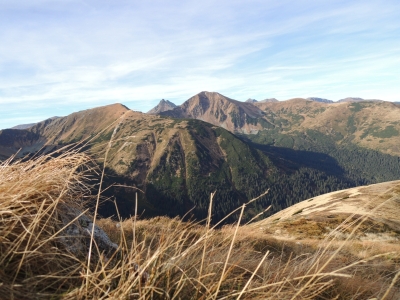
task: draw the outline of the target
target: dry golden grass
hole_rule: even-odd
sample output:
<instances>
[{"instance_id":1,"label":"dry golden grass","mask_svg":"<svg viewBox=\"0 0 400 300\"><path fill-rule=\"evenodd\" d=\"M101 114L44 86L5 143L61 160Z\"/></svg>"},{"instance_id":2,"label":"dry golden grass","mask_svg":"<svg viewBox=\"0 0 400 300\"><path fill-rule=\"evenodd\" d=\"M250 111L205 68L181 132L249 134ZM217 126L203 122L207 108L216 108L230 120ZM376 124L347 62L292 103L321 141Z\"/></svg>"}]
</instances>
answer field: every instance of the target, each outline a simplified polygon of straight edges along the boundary
<instances>
[{"instance_id":1,"label":"dry golden grass","mask_svg":"<svg viewBox=\"0 0 400 300\"><path fill-rule=\"evenodd\" d=\"M6 161L0 165L0 296L4 299L27 299L45 297L59 293L72 288L79 282L80 261L59 247L59 234L58 230L60 223L58 216L60 204L65 203L76 206L84 200L84 195L88 188L83 182L85 178L85 166L89 160L84 154L70 153L66 155L62 155L55 159L45 156L34 158L26 162L11 163L11 161Z\"/></svg>"},{"instance_id":2,"label":"dry golden grass","mask_svg":"<svg viewBox=\"0 0 400 300\"><path fill-rule=\"evenodd\" d=\"M77 206L82 209L90 188L87 184L89 158L83 154L68 152L57 157L43 156L24 162L5 161L0 167L0 298L5 299L260 299L365 299L375 297L383 299L397 299L399 289L397 285L396 252L382 256L368 256L382 253L385 249L376 249L359 256L351 239L336 245L334 238L307 244L299 244L295 241L283 241L271 235L261 235L251 227L235 224L218 229L211 227L212 204L206 225L161 217L145 220L132 219L116 221L109 219L101 219L97 222L119 246L119 250L110 258L98 253L90 258L79 257L68 252L59 240L62 235L59 218L60 204ZM368 278L370 270L379 270L374 272L380 278ZM92 251L96 252L95 241Z\"/></svg>"}]
</instances>

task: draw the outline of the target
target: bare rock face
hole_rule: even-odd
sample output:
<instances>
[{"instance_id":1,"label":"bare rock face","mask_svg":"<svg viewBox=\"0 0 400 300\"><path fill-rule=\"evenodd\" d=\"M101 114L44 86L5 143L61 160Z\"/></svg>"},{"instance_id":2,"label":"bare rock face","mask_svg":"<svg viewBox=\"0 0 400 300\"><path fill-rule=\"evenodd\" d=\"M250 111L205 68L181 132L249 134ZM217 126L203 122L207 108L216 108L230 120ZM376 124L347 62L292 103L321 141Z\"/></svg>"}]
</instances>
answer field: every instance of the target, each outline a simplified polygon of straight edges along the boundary
<instances>
[{"instance_id":1,"label":"bare rock face","mask_svg":"<svg viewBox=\"0 0 400 300\"><path fill-rule=\"evenodd\" d=\"M159 114L159 113L167 111L172 110L177 107L175 104L168 100L162 99L159 103L159 104L149 111L148 110L147 114Z\"/></svg>"},{"instance_id":2,"label":"bare rock face","mask_svg":"<svg viewBox=\"0 0 400 300\"><path fill-rule=\"evenodd\" d=\"M117 244L113 243L102 229L93 223L92 219L85 215L80 209L63 204L60 208L59 214L61 221L60 225L62 230L60 236L60 242L68 251L77 256L87 255L89 251L91 235L94 227L93 235L94 241L92 248L92 254L102 254L108 260L115 252L119 251ZM144 284L148 280L149 276L148 272L144 271L138 264L133 263L134 270L141 276L141 280ZM98 248L100 253L96 252Z\"/></svg>"},{"instance_id":3,"label":"bare rock face","mask_svg":"<svg viewBox=\"0 0 400 300\"><path fill-rule=\"evenodd\" d=\"M215 92L210 92L204 91L192 97L179 106L171 110L160 113L161 116L166 116L176 118L183 118L198 119L226 129L232 132L237 132L244 133L253 131L259 129L257 126L249 123L249 120L255 120L263 116L263 111L256 107L254 103L238 101L227 97ZM250 121L251 123L257 123L254 121Z\"/></svg>"},{"instance_id":4,"label":"bare rock face","mask_svg":"<svg viewBox=\"0 0 400 300\"><path fill-rule=\"evenodd\" d=\"M84 255L89 252L89 248L92 231L94 227L93 237L97 247L93 244L92 251L97 254L97 249L107 257L110 257L118 249L118 245L112 242L104 231L99 227L93 223L93 221L80 210L76 208L65 205L61 205L60 210L61 227L62 231L60 241L66 248L69 251L75 255Z\"/></svg>"}]
</instances>

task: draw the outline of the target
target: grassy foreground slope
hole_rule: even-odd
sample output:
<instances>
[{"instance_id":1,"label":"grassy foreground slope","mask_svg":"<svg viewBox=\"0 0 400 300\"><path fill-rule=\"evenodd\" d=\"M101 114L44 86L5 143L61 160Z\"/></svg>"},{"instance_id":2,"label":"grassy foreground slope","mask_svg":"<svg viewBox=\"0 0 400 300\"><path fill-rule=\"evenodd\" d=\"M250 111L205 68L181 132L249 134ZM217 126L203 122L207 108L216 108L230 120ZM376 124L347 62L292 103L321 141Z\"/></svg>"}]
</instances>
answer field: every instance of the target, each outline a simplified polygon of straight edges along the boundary
<instances>
[{"instance_id":1,"label":"grassy foreground slope","mask_svg":"<svg viewBox=\"0 0 400 300\"><path fill-rule=\"evenodd\" d=\"M70 205L84 209L84 204L90 196L88 182L92 164L85 154L65 153L59 156L41 156L25 162L3 162L0 167L0 294L3 299L212 299L366 299L376 297L380 299L396 299L399 294L398 273L399 252L395 243L391 249L377 248L377 255L372 256L350 255L346 250L359 245L354 234L337 244L328 239L307 244L299 243L295 240L283 240L276 236L255 230L260 224L239 226L240 222L220 229L209 227L212 212L204 225L160 217L148 220L128 219L117 222L108 219L96 220L120 246L117 252L109 258L93 248L90 260L84 253L78 256L70 252L59 242L62 237L62 227L60 230L61 205ZM239 210L241 216L246 209L245 205ZM384 265L385 270L377 268Z\"/></svg>"}]
</instances>

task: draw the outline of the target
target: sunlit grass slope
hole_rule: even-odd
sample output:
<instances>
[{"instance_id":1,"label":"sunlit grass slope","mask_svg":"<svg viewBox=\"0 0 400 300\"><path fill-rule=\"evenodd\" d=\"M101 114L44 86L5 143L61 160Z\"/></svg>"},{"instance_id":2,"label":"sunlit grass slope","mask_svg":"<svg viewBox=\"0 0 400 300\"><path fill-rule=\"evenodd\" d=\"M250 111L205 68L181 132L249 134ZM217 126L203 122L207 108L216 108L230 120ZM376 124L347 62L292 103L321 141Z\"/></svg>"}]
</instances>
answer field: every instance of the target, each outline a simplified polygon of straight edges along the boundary
<instances>
[{"instance_id":1,"label":"sunlit grass slope","mask_svg":"<svg viewBox=\"0 0 400 300\"><path fill-rule=\"evenodd\" d=\"M87 215L84 204L90 196L89 174L93 174L89 157L83 154L69 152L64 154L37 157L24 162L7 161L0 165L0 298L5 299L366 299L376 297L383 299L397 299L398 287L396 271L399 258L397 251L382 251L373 256L361 258L345 251L355 242L350 237L338 244L331 238L308 244L285 240L273 235L260 235L253 226L235 224L219 228L211 227L212 202L209 217L201 222L189 222L161 217L145 220L134 218L116 221L104 219L96 221L119 246L118 251L110 256L98 252L95 241L90 259L85 254L79 255L69 252L62 242L63 228L60 218L65 205L81 209ZM374 264L386 264L388 272L374 272ZM246 204L237 211L243 216ZM370 278L370 274L380 277Z\"/></svg>"}]
</instances>

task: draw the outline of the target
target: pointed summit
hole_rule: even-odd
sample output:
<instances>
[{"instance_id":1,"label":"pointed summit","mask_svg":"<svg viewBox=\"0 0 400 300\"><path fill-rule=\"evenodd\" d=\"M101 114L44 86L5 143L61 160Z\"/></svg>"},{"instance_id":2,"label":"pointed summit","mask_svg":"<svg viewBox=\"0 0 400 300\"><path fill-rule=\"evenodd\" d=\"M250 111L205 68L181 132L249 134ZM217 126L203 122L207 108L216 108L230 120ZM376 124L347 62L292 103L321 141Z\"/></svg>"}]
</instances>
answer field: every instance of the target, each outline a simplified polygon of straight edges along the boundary
<instances>
[{"instance_id":1,"label":"pointed summit","mask_svg":"<svg viewBox=\"0 0 400 300\"><path fill-rule=\"evenodd\" d=\"M148 110L147 114L158 114L162 112L168 111L173 109L178 106L168 100L162 99L159 103L159 104L149 111Z\"/></svg>"},{"instance_id":2,"label":"pointed summit","mask_svg":"<svg viewBox=\"0 0 400 300\"><path fill-rule=\"evenodd\" d=\"M181 105L171 110L159 114L162 116L167 116L175 118L183 118L198 119L229 130L233 132L250 132L256 128L255 121L251 121L263 116L263 112L253 104L232 99L216 92L203 91L195 95L186 101Z\"/></svg>"},{"instance_id":3,"label":"pointed summit","mask_svg":"<svg viewBox=\"0 0 400 300\"><path fill-rule=\"evenodd\" d=\"M259 102L255 99L250 98L248 99L244 102L250 103L254 103Z\"/></svg>"}]
</instances>

